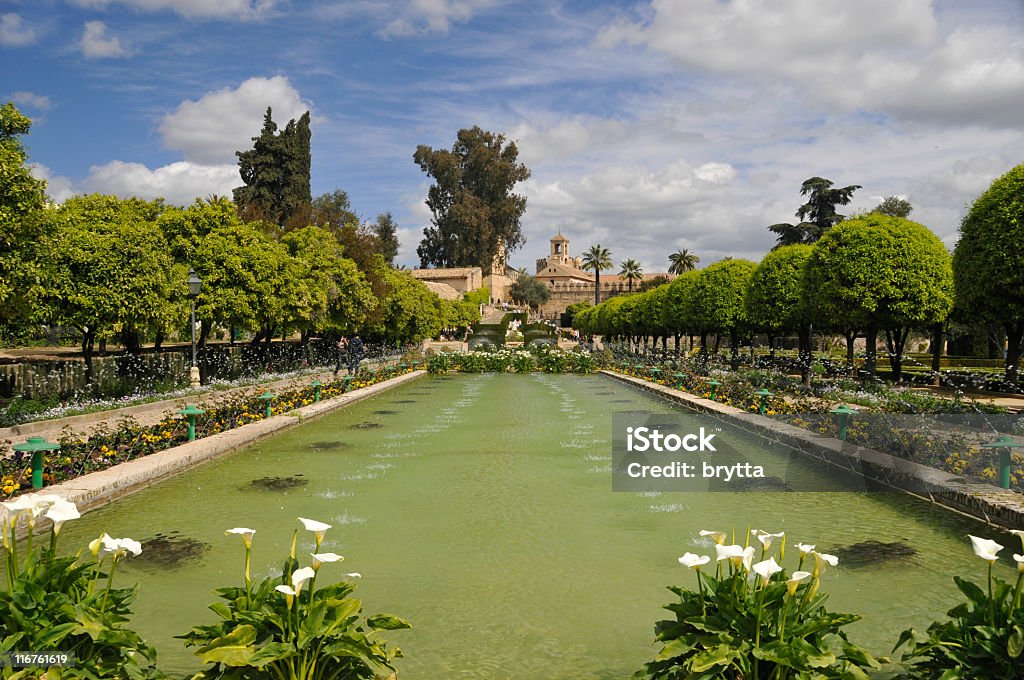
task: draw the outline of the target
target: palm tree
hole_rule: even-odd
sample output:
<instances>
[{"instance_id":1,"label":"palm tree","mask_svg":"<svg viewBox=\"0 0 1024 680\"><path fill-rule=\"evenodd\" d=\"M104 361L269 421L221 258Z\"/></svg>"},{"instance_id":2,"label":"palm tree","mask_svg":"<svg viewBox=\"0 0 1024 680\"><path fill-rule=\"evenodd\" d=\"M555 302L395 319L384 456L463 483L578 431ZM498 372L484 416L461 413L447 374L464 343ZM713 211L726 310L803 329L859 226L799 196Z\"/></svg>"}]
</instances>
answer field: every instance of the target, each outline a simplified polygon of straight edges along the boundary
<instances>
[{"instance_id":1,"label":"palm tree","mask_svg":"<svg viewBox=\"0 0 1024 680\"><path fill-rule=\"evenodd\" d=\"M614 265L611 259L611 252L599 244L595 244L587 251L582 256L582 266L584 270L593 270L595 274L595 305L600 303L600 271L608 269Z\"/></svg>"},{"instance_id":2,"label":"palm tree","mask_svg":"<svg viewBox=\"0 0 1024 680\"><path fill-rule=\"evenodd\" d=\"M669 255L670 264L669 273L676 275L695 270L700 258L686 249L681 249L676 252Z\"/></svg>"},{"instance_id":3,"label":"palm tree","mask_svg":"<svg viewBox=\"0 0 1024 680\"><path fill-rule=\"evenodd\" d=\"M642 280L643 274L641 265L633 259L627 259L621 263L621 269L619 276L627 280L629 293L632 292L634 282Z\"/></svg>"}]
</instances>

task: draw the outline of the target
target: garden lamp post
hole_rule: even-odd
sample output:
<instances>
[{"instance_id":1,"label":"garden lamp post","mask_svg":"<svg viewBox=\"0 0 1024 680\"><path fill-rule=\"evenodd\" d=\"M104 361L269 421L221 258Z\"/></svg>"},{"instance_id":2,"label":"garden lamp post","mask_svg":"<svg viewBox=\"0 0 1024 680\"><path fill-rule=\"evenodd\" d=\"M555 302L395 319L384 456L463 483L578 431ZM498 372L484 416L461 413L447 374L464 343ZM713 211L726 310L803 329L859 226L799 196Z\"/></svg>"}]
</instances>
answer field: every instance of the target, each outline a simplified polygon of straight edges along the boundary
<instances>
[{"instance_id":1,"label":"garden lamp post","mask_svg":"<svg viewBox=\"0 0 1024 680\"><path fill-rule=\"evenodd\" d=\"M321 391L322 383L318 380L314 380L311 384L314 390L314 402L319 402L321 398Z\"/></svg>"},{"instance_id":2,"label":"garden lamp post","mask_svg":"<svg viewBox=\"0 0 1024 680\"><path fill-rule=\"evenodd\" d=\"M830 410L830 413L838 416L838 436L841 441L846 441L847 437L847 431L850 417L860 412L845 404L841 404L835 408Z\"/></svg>"},{"instance_id":3,"label":"garden lamp post","mask_svg":"<svg viewBox=\"0 0 1024 680\"><path fill-rule=\"evenodd\" d=\"M15 451L31 453L32 489L38 489L43 487L43 460L44 452L54 451L60 448L59 444L46 441L44 437L30 437L26 443L16 444L12 447Z\"/></svg>"},{"instance_id":4,"label":"garden lamp post","mask_svg":"<svg viewBox=\"0 0 1024 680\"><path fill-rule=\"evenodd\" d=\"M272 415L272 401L276 399L276 395L272 393L268 390L257 398L265 402L265 417L269 419Z\"/></svg>"},{"instance_id":5,"label":"garden lamp post","mask_svg":"<svg viewBox=\"0 0 1024 680\"><path fill-rule=\"evenodd\" d=\"M999 479L1000 487L1004 489L1009 489L1010 485L1012 454L1012 448L1024 448L1024 442L1020 442L1009 436L1000 436L993 442L981 445L981 448L995 449L999 449Z\"/></svg>"},{"instance_id":6,"label":"garden lamp post","mask_svg":"<svg viewBox=\"0 0 1024 680\"><path fill-rule=\"evenodd\" d=\"M774 394L765 388L764 388L753 393L760 397L760 401L758 411L761 416L766 414L768 398Z\"/></svg>"},{"instance_id":7,"label":"garden lamp post","mask_svg":"<svg viewBox=\"0 0 1024 680\"><path fill-rule=\"evenodd\" d=\"M188 425L188 441L194 441L196 436L195 433L195 419L197 415L205 414L205 410L199 408L193 405L188 405L178 412L179 414L187 417Z\"/></svg>"},{"instance_id":8,"label":"garden lamp post","mask_svg":"<svg viewBox=\"0 0 1024 680\"><path fill-rule=\"evenodd\" d=\"M714 379L710 379L707 384L711 387L709 397L711 401L716 401L718 387L723 383Z\"/></svg>"},{"instance_id":9,"label":"garden lamp post","mask_svg":"<svg viewBox=\"0 0 1024 680\"><path fill-rule=\"evenodd\" d=\"M196 299L201 292L202 282L196 274L193 268L190 268L189 277L187 281L191 306L191 365L189 373L189 377L190 383L193 388L198 388L201 382L200 371L197 362L196 335L195 326L196 322L195 305Z\"/></svg>"}]
</instances>

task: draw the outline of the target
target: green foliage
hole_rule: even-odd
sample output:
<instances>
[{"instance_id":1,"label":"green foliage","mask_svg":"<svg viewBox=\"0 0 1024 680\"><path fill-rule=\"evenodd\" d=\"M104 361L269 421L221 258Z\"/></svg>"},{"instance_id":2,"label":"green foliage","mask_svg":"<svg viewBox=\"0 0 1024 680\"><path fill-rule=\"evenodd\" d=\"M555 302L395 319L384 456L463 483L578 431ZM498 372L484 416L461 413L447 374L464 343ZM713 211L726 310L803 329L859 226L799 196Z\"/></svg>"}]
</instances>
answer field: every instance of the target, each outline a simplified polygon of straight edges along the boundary
<instances>
[{"instance_id":1,"label":"green foliage","mask_svg":"<svg viewBox=\"0 0 1024 680\"><path fill-rule=\"evenodd\" d=\"M590 308L593 305L588 301L581 301L568 305L562 314L560 321L562 327L574 327L574 320L577 314L586 309Z\"/></svg>"},{"instance_id":2,"label":"green foliage","mask_svg":"<svg viewBox=\"0 0 1024 680\"><path fill-rule=\"evenodd\" d=\"M443 327L442 306L440 298L406 271L386 270L383 278L386 288L386 293L382 303L382 319L370 327L370 332L391 342L404 343L435 337Z\"/></svg>"},{"instance_id":3,"label":"green foliage","mask_svg":"<svg viewBox=\"0 0 1024 680\"><path fill-rule=\"evenodd\" d=\"M956 575L954 581L966 600L947 612L949 619L932 623L924 635L911 628L901 634L894 651L906 645L903 659L912 663L911 672L913 676L933 680L1011 678L1019 677L1024 660L1024 609L1021 605L1021 588L1024 581L1024 567L1020 571L1014 587L993 575L990 561L987 590Z\"/></svg>"},{"instance_id":4,"label":"green foliage","mask_svg":"<svg viewBox=\"0 0 1024 680\"><path fill-rule=\"evenodd\" d=\"M490 290L488 286L483 286L475 290L467 292L462 296L464 300L475 305L485 304L489 304L490 300Z\"/></svg>"},{"instance_id":5,"label":"green foliage","mask_svg":"<svg viewBox=\"0 0 1024 680\"><path fill-rule=\"evenodd\" d=\"M516 281L509 287L509 295L512 300L518 303L524 304L535 310L547 302L550 298L550 289L535 277L530 275L520 275Z\"/></svg>"},{"instance_id":6,"label":"green foliage","mask_svg":"<svg viewBox=\"0 0 1024 680\"><path fill-rule=\"evenodd\" d=\"M516 184L529 178L530 172L524 165L517 162L518 150L514 142L505 143L505 135L485 131L475 126L470 129L460 129L451 151L420 145L412 158L434 183L429 190L426 202L432 213L432 226L424 229L424 237L417 249L422 266L451 267L479 266L488 273L500 248L512 252L526 242L519 223L526 207L526 197L512 193Z\"/></svg>"},{"instance_id":7,"label":"green foliage","mask_svg":"<svg viewBox=\"0 0 1024 680\"><path fill-rule=\"evenodd\" d=\"M51 528L49 547L43 547L27 542L26 555L20 557L14 541L14 530L20 514L27 515L30 526L35 526L34 510L24 510L13 514L13 520L0 523L3 534L7 586L0 594L0 653L13 650L52 651L74 654L75 668L65 668L57 678L127 678L134 680L165 677L154 666L157 652L126 625L131 613L130 607L138 593L138 587L123 589L111 587L117 564L127 553L112 554L108 570L104 568L105 559L95 560L101 545L98 539L92 556L56 556L57 532ZM2 668L2 677L16 680L39 677L40 668L21 670ZM34 499L39 509L54 505L55 496L36 495L18 499L30 503ZM73 504L63 501L64 505L74 508Z\"/></svg>"},{"instance_id":8,"label":"green foliage","mask_svg":"<svg viewBox=\"0 0 1024 680\"><path fill-rule=\"evenodd\" d=\"M746 321L746 311L744 305L744 299L750 279L757 265L751 261L738 259L731 259L715 263L700 271L688 296L688 316L692 322L693 327L701 331L735 331Z\"/></svg>"},{"instance_id":9,"label":"green foliage","mask_svg":"<svg viewBox=\"0 0 1024 680\"><path fill-rule=\"evenodd\" d=\"M808 196L807 202L798 209L795 214L802 221L798 224L781 223L769 226L769 230L778 234L778 246L783 246L801 243L807 244L816 242L832 227L843 220L844 216L836 212L836 206L849 204L854 191L862 187L857 184L838 189L832 189L833 181L819 177L813 177L804 181L801 187L801 196Z\"/></svg>"},{"instance_id":10,"label":"green foliage","mask_svg":"<svg viewBox=\"0 0 1024 680\"><path fill-rule=\"evenodd\" d=\"M234 189L234 199L240 211L250 219L265 220L274 229L285 226L293 217L307 211L312 198L310 188L310 115L308 111L296 122L293 118L280 133L268 106L260 135L253 138L254 146L251 150L235 152L239 162L239 171L245 186Z\"/></svg>"},{"instance_id":11,"label":"green foliage","mask_svg":"<svg viewBox=\"0 0 1024 680\"><path fill-rule=\"evenodd\" d=\"M651 278L643 280L638 287L638 292L645 292L670 283L671 281L666 275L659 275Z\"/></svg>"},{"instance_id":12,"label":"green foliage","mask_svg":"<svg viewBox=\"0 0 1024 680\"><path fill-rule=\"evenodd\" d=\"M870 211L882 214L907 219L913 210L912 206L906 199L896 196L888 196L878 205Z\"/></svg>"},{"instance_id":13,"label":"green foliage","mask_svg":"<svg viewBox=\"0 0 1024 680\"><path fill-rule=\"evenodd\" d=\"M599 304L600 300L600 272L612 268L611 251L599 244L595 244L583 253L581 260L583 269L589 271L593 271L595 275L595 305Z\"/></svg>"},{"instance_id":14,"label":"green foliage","mask_svg":"<svg viewBox=\"0 0 1024 680\"><path fill-rule=\"evenodd\" d=\"M827 596L819 591L823 560L833 556L804 555L791 578L779 567L767 546L760 549L761 561L753 565L754 547L733 546L725 546L723 533L715 550L719 557L714 577L700 569L710 558L687 553L679 561L696 569L698 590L670 586L680 600L665 606L676 618L656 623L656 641L663 645L660 653L633 678L670 679L697 679L728 678L748 680L821 677L851 679L868 678L866 671L880 668L880 664L864 649L850 642L842 628L860 619L857 615L829 612L825 606ZM808 558L815 563L813 572L800 571ZM738 557L722 557L726 549Z\"/></svg>"},{"instance_id":15,"label":"green foliage","mask_svg":"<svg viewBox=\"0 0 1024 680\"><path fill-rule=\"evenodd\" d=\"M393 217L390 211L378 214L376 222L371 227L379 242L379 252L388 264L392 265L398 252L399 244L397 233L398 226Z\"/></svg>"},{"instance_id":16,"label":"green foliage","mask_svg":"<svg viewBox=\"0 0 1024 680\"><path fill-rule=\"evenodd\" d=\"M626 280L628 285L628 290L631 294L635 282L643 280L643 274L641 265L636 261L630 258L625 260L621 263L621 268L619 274L621 278Z\"/></svg>"},{"instance_id":17,"label":"green foliage","mask_svg":"<svg viewBox=\"0 0 1024 680\"><path fill-rule=\"evenodd\" d=\"M794 329L799 325L809 322L803 295L803 272L813 250L810 245L795 244L778 248L767 254L751 275L745 299L745 313L752 326L772 332Z\"/></svg>"},{"instance_id":18,"label":"green foliage","mask_svg":"<svg viewBox=\"0 0 1024 680\"><path fill-rule=\"evenodd\" d=\"M251 535L245 536L246 564L244 586L220 588L216 592L223 601L209 606L222 620L214 624L195 627L181 638L207 666L195 678L278 678L284 680L317 680L328 678L343 680L373 680L382 672L394 671L393 659L402 655L397 648L389 648L381 635L381 631L409 628L407 621L391 615L362 615L362 601L350 597L356 586L350 580L316 588L316 575L323 564L314 558L313 567L300 568L295 556L295 542L280 575L255 583L250 579ZM322 556L334 559L340 557L328 552ZM322 534L317 537L318 552Z\"/></svg>"},{"instance_id":19,"label":"green foliage","mask_svg":"<svg viewBox=\"0 0 1024 680\"><path fill-rule=\"evenodd\" d=\"M669 255L670 266L669 273L678 275L695 270L700 258L695 254L686 249L680 249Z\"/></svg>"}]
</instances>

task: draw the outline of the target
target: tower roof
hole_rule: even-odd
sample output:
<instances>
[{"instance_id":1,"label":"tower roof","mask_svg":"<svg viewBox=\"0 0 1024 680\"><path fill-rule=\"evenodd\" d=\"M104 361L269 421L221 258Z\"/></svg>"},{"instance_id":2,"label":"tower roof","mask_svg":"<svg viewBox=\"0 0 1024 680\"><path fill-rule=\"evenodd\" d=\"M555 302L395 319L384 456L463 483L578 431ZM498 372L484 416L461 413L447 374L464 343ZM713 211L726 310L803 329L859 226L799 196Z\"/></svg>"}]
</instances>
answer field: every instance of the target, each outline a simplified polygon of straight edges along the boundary
<instances>
[{"instance_id":1,"label":"tower roof","mask_svg":"<svg viewBox=\"0 0 1024 680\"><path fill-rule=\"evenodd\" d=\"M551 242L568 242L568 239L566 238L559 232L558 234L550 239Z\"/></svg>"}]
</instances>

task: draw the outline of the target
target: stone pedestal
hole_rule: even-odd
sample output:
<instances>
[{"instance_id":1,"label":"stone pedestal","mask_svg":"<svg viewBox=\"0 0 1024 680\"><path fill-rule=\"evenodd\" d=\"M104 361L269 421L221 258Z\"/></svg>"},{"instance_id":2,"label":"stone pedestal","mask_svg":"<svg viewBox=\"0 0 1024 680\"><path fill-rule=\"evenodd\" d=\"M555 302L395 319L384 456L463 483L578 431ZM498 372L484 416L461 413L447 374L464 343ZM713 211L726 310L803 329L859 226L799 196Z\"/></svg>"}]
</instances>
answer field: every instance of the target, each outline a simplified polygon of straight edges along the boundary
<instances>
[{"instance_id":1,"label":"stone pedestal","mask_svg":"<svg viewBox=\"0 0 1024 680\"><path fill-rule=\"evenodd\" d=\"M198 388L201 383L200 375L200 371L198 366L192 366L189 370L189 378L190 384L192 388Z\"/></svg>"}]
</instances>

